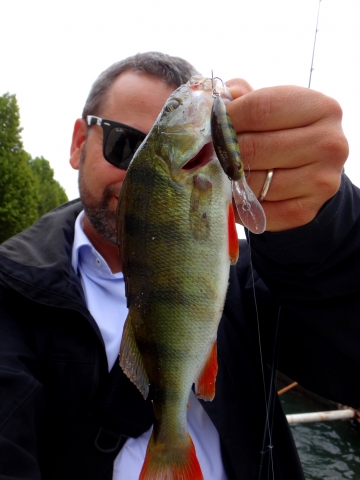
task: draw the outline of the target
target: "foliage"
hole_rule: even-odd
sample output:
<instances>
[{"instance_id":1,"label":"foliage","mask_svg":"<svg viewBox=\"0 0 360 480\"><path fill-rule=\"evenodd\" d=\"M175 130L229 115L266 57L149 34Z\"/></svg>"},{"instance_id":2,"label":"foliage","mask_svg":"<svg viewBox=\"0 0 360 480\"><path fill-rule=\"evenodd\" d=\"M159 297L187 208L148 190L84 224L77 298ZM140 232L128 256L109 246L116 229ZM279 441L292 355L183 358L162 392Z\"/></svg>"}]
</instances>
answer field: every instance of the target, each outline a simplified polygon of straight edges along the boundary
<instances>
[{"instance_id":1,"label":"foliage","mask_svg":"<svg viewBox=\"0 0 360 480\"><path fill-rule=\"evenodd\" d=\"M21 130L19 123L19 112L15 96L6 94L0 97L0 242L18 232L33 223L37 217L37 193L29 163L30 157L23 149L22 142L20 134Z\"/></svg>"},{"instance_id":2,"label":"foliage","mask_svg":"<svg viewBox=\"0 0 360 480\"><path fill-rule=\"evenodd\" d=\"M67 200L65 192L58 182L53 179L53 171L47 161L43 157L32 160L30 155L23 148L21 133L19 110L15 96L7 93L0 97L0 243L31 225L42 214Z\"/></svg>"},{"instance_id":3,"label":"foliage","mask_svg":"<svg viewBox=\"0 0 360 480\"><path fill-rule=\"evenodd\" d=\"M38 203L37 212L39 217L61 204L65 203L68 199L64 189L61 186L58 181L53 178L54 172L47 160L42 157L37 157L29 162L34 176L37 178L38 188Z\"/></svg>"}]
</instances>

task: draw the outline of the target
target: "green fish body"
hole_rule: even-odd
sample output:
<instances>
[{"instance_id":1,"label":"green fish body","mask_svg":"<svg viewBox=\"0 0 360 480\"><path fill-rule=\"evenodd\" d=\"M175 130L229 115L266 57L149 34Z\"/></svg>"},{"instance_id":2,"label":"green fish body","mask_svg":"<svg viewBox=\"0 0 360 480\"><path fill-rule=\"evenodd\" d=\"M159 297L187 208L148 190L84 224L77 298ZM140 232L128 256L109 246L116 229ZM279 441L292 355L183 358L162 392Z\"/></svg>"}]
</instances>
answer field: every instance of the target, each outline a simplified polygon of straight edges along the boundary
<instances>
[{"instance_id":1,"label":"green fish body","mask_svg":"<svg viewBox=\"0 0 360 480\"><path fill-rule=\"evenodd\" d=\"M140 479L145 480L174 479L199 480L203 478L187 428L186 412L191 386L195 381L195 391L200 398L211 400L215 393L215 381L217 369L216 350L216 333L223 309L228 282L230 261L237 261L237 239L231 204L231 184L215 155L211 140L210 117L212 102L211 91L205 90L195 82L189 81L170 96L152 129L132 160L121 190L117 214L119 253L122 259L129 313L125 324L120 351L120 366L146 398L151 384L155 421Z\"/></svg>"}]
</instances>

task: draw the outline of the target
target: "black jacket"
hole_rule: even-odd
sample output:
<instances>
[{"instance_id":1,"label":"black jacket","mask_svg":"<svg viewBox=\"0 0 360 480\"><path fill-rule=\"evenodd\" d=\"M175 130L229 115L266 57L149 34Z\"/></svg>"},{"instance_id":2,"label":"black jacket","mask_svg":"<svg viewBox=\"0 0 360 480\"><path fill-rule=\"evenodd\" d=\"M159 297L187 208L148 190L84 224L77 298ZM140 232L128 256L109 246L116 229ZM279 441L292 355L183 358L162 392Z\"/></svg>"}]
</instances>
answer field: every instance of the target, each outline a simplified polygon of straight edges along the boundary
<instances>
[{"instance_id":1,"label":"black jacket","mask_svg":"<svg viewBox=\"0 0 360 480\"><path fill-rule=\"evenodd\" d=\"M48 213L29 229L0 245L0 480L36 480L106 480L111 479L113 455L108 454L113 446L120 448L128 435L137 436L152 423L152 412L120 370L108 374L105 348L98 328L86 306L80 281L70 265L75 220L82 207L77 200ZM360 365L360 324L358 320L360 308L360 193L344 176L340 190L323 208L314 221L299 229L277 234L250 235L252 260L260 277L250 269L248 244L242 241L239 263L230 269L230 284L218 334L218 373L215 400L202 403L220 434L223 460L229 479L254 480L259 464L265 418L265 405L253 284L256 293L266 388L270 379L267 363L271 363L275 333L280 303L280 370L321 395L356 408L360 406L360 384L357 378ZM273 428L273 466L276 480L304 480L291 434L280 405L276 401ZM100 475L95 468L86 468L97 458L108 465L107 472Z\"/></svg>"}]
</instances>

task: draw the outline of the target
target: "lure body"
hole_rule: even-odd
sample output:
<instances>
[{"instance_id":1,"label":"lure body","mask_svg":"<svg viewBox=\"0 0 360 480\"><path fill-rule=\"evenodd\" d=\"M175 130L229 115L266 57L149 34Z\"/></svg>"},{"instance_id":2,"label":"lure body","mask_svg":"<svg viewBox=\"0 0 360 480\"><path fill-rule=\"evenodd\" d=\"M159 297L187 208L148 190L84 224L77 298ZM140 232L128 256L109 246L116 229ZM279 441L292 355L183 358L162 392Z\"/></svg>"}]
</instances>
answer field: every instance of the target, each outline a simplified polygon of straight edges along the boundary
<instances>
[{"instance_id":1,"label":"lure body","mask_svg":"<svg viewBox=\"0 0 360 480\"><path fill-rule=\"evenodd\" d=\"M243 164L235 130L230 117L227 112L225 104L220 94L214 88L213 93L214 98L211 116L211 129L213 145L221 166L226 174L232 182L232 187L233 195L239 216L244 226L254 233L259 234L264 232L266 227L266 218L262 206L251 190L246 181ZM230 92L226 89L223 94L231 98Z\"/></svg>"},{"instance_id":2,"label":"lure body","mask_svg":"<svg viewBox=\"0 0 360 480\"><path fill-rule=\"evenodd\" d=\"M220 95L215 93L211 116L211 127L212 139L215 151L221 165L226 175L232 180L237 181L244 175L244 171L235 130L230 117L227 112L226 107Z\"/></svg>"}]
</instances>

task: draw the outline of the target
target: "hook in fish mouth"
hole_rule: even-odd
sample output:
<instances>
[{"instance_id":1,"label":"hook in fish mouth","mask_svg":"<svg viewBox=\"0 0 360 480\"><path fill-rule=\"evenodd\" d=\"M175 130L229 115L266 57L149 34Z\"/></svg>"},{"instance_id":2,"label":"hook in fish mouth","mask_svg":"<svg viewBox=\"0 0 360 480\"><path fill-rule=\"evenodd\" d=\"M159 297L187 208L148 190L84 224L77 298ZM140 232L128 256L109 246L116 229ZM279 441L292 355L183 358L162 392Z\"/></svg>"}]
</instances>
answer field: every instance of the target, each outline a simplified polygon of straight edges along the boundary
<instances>
[{"instance_id":1,"label":"hook in fish mouth","mask_svg":"<svg viewBox=\"0 0 360 480\"><path fill-rule=\"evenodd\" d=\"M182 170L191 171L189 172L195 171L209 163L213 157L214 151L212 141L204 145L195 156L190 159L182 166Z\"/></svg>"}]
</instances>

